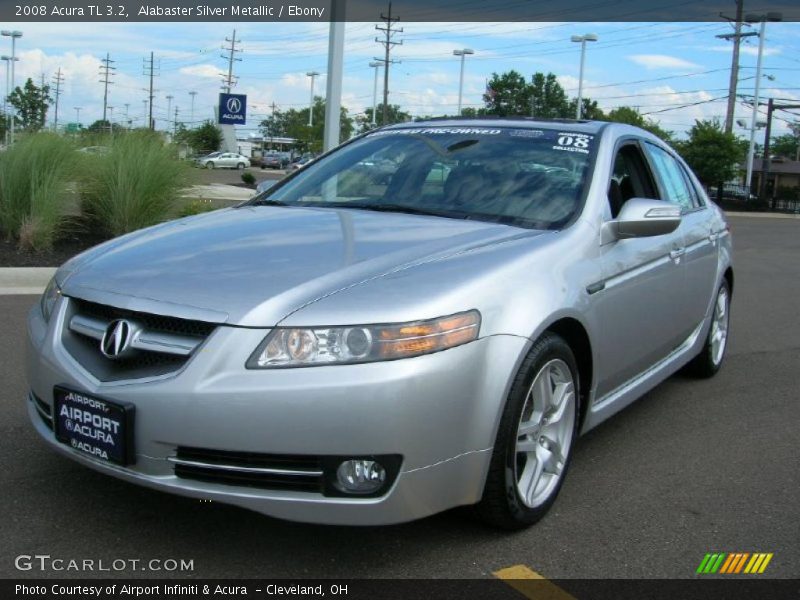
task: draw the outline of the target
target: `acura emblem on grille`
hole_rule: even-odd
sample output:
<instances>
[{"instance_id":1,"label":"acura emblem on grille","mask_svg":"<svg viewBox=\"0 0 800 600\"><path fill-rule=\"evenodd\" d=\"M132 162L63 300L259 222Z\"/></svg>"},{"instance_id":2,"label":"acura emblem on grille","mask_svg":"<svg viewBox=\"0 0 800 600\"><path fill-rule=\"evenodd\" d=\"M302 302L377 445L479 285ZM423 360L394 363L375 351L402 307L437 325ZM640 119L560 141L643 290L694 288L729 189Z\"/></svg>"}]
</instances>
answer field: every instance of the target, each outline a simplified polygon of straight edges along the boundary
<instances>
[{"instance_id":1,"label":"acura emblem on grille","mask_svg":"<svg viewBox=\"0 0 800 600\"><path fill-rule=\"evenodd\" d=\"M124 319L119 319L111 322L106 329L104 334L100 342L100 347L102 354L111 359L115 359L120 358L126 355L130 349L130 345L135 333L134 327L132 323Z\"/></svg>"}]
</instances>

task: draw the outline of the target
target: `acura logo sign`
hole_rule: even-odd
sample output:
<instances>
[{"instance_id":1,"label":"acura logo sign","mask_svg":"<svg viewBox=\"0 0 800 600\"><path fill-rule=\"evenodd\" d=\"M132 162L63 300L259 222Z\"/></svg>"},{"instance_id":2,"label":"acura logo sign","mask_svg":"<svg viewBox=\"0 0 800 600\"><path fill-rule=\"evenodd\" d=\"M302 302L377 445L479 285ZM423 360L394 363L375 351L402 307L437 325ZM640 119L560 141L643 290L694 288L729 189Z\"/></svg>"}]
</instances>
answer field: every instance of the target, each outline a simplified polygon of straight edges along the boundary
<instances>
[{"instance_id":1,"label":"acura logo sign","mask_svg":"<svg viewBox=\"0 0 800 600\"><path fill-rule=\"evenodd\" d=\"M229 113L239 113L242 107L241 102L238 98L232 97L227 100L226 106Z\"/></svg>"},{"instance_id":2,"label":"acura logo sign","mask_svg":"<svg viewBox=\"0 0 800 600\"><path fill-rule=\"evenodd\" d=\"M106 329L100 343L100 348L103 355L111 359L117 359L125 356L130 350L135 331L133 324L127 320L121 319L110 322Z\"/></svg>"}]
</instances>

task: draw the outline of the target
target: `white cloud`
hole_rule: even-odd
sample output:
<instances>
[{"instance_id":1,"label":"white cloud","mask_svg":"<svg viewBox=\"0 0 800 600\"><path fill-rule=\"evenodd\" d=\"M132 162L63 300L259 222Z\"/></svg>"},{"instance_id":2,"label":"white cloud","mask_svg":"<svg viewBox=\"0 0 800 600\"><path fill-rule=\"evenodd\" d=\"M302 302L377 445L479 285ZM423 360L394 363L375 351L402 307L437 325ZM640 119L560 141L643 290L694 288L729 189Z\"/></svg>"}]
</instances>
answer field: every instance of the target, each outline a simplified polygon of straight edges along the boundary
<instances>
[{"instance_id":1,"label":"white cloud","mask_svg":"<svg viewBox=\"0 0 800 600\"><path fill-rule=\"evenodd\" d=\"M740 45L740 53L753 56L758 56L758 47L754 46ZM721 45L721 46L706 47L701 49L708 51L719 52L730 54L732 51L732 47L730 46ZM780 48L766 46L763 50L763 56L779 55L783 52Z\"/></svg>"},{"instance_id":2,"label":"white cloud","mask_svg":"<svg viewBox=\"0 0 800 600\"><path fill-rule=\"evenodd\" d=\"M181 74L206 78L218 78L225 73L217 66L209 64L201 64L181 68L179 71Z\"/></svg>"},{"instance_id":3,"label":"white cloud","mask_svg":"<svg viewBox=\"0 0 800 600\"><path fill-rule=\"evenodd\" d=\"M700 67L698 65L680 58L667 55L653 54L645 54L641 55L633 55L626 57L630 60L649 70L656 69L691 69Z\"/></svg>"}]
</instances>

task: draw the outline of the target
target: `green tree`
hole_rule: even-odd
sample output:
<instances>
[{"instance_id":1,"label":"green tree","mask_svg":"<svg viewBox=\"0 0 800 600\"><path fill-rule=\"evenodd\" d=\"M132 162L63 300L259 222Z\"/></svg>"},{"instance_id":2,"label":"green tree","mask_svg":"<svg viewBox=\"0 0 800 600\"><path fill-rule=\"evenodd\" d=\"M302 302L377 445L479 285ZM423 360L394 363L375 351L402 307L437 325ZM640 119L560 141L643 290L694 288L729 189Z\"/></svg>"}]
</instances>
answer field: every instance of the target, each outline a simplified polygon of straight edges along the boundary
<instances>
[{"instance_id":1,"label":"green tree","mask_svg":"<svg viewBox=\"0 0 800 600\"><path fill-rule=\"evenodd\" d=\"M647 119L634 108L625 106L614 109L608 112L605 118L608 121L632 125L644 129L668 142L672 141L674 134L670 131L664 130L657 122Z\"/></svg>"},{"instance_id":2,"label":"green tree","mask_svg":"<svg viewBox=\"0 0 800 600\"><path fill-rule=\"evenodd\" d=\"M538 118L574 118L578 100L570 101L564 89L558 82L555 74L538 72L533 75L529 95L529 105L527 111L520 114L530 114ZM592 105L592 101L585 97L584 107Z\"/></svg>"},{"instance_id":3,"label":"green tree","mask_svg":"<svg viewBox=\"0 0 800 600\"><path fill-rule=\"evenodd\" d=\"M797 159L799 148L800 150L800 136L793 134L785 134L771 139L771 144L770 153L774 156L783 156L795 160ZM798 128L797 133L800 134L800 128Z\"/></svg>"},{"instance_id":4,"label":"green tree","mask_svg":"<svg viewBox=\"0 0 800 600\"><path fill-rule=\"evenodd\" d=\"M676 144L683 157L693 170L702 183L709 185L713 185L733 179L737 174L738 166L744 157L744 146L733 133L726 133L718 118L712 120L697 120L689 132L688 140Z\"/></svg>"},{"instance_id":5,"label":"green tree","mask_svg":"<svg viewBox=\"0 0 800 600\"><path fill-rule=\"evenodd\" d=\"M109 121L100 119L92 123L87 129L89 132L96 133L110 132L111 125Z\"/></svg>"},{"instance_id":6,"label":"green tree","mask_svg":"<svg viewBox=\"0 0 800 600\"><path fill-rule=\"evenodd\" d=\"M9 114L5 113L0 108L0 144L4 144L6 132L9 124Z\"/></svg>"},{"instance_id":7,"label":"green tree","mask_svg":"<svg viewBox=\"0 0 800 600\"><path fill-rule=\"evenodd\" d=\"M515 70L512 70L501 74L493 73L491 78L487 83L485 92L483 96L486 114L501 116L525 115L530 113L531 90L523 76Z\"/></svg>"},{"instance_id":8,"label":"green tree","mask_svg":"<svg viewBox=\"0 0 800 600\"><path fill-rule=\"evenodd\" d=\"M605 120L606 116L603 110L599 106L597 102L588 98L582 98L582 118L590 120ZM575 98L570 101L570 109L571 115L575 115L577 108L577 98Z\"/></svg>"},{"instance_id":9,"label":"green tree","mask_svg":"<svg viewBox=\"0 0 800 600\"><path fill-rule=\"evenodd\" d=\"M383 104L379 103L377 106L376 116L377 124L373 126L372 121L373 109L370 107L366 108L364 114L355 117L355 123L359 132L367 131L383 124L382 120L383 116ZM403 111L399 105L393 104L387 105L387 119L385 124L392 124L405 122L412 119L410 113Z\"/></svg>"},{"instance_id":10,"label":"green tree","mask_svg":"<svg viewBox=\"0 0 800 600\"><path fill-rule=\"evenodd\" d=\"M44 126L47 110L53 100L50 96L50 86L46 84L41 87L36 86L31 78L28 78L22 89L18 85L9 96L9 102L14 108L16 112L15 123L27 131L37 131Z\"/></svg>"},{"instance_id":11,"label":"green tree","mask_svg":"<svg viewBox=\"0 0 800 600\"><path fill-rule=\"evenodd\" d=\"M464 110L464 115L480 115L515 116L528 115L543 119L564 118L574 118L577 106L577 99L570 99L564 88L560 85L555 74L538 72L532 76L529 84L520 73L513 70L499 75L495 72L488 82L484 97L485 107L477 111ZM599 119L605 116L596 101L584 97L582 101L584 118Z\"/></svg>"},{"instance_id":12,"label":"green tree","mask_svg":"<svg viewBox=\"0 0 800 600\"><path fill-rule=\"evenodd\" d=\"M189 131L186 135L186 140L191 147L197 152L204 154L217 151L222 143L223 137L221 130L215 124L209 120L202 125Z\"/></svg>"},{"instance_id":13,"label":"green tree","mask_svg":"<svg viewBox=\"0 0 800 600\"><path fill-rule=\"evenodd\" d=\"M318 152L322 151L323 141L325 110L325 99L315 96L313 108L313 123L311 127L308 126L309 114L309 107L300 110L292 109L278 113L260 123L260 128L265 137L288 137L297 140L298 149L302 151ZM352 136L354 129L354 121L345 107L341 107L340 114L340 142L348 139ZM280 135L274 135L273 131Z\"/></svg>"}]
</instances>

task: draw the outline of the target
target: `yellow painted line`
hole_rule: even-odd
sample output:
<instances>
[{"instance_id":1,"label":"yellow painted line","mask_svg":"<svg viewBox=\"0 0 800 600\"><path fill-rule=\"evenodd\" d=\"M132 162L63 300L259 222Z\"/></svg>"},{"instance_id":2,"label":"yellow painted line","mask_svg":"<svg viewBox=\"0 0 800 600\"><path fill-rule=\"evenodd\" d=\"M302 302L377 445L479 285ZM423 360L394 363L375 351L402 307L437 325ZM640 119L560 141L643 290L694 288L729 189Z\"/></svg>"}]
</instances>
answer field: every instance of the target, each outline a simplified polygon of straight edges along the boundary
<instances>
[{"instance_id":1,"label":"yellow painted line","mask_svg":"<svg viewBox=\"0 0 800 600\"><path fill-rule=\"evenodd\" d=\"M744 573L747 574L751 573L753 569L757 564L763 557L763 555L758 553L754 553L751 558L744 570Z\"/></svg>"},{"instance_id":2,"label":"yellow painted line","mask_svg":"<svg viewBox=\"0 0 800 600\"><path fill-rule=\"evenodd\" d=\"M773 556L773 553L768 553L763 561L760 566L758 572L760 574L764 573L765 570L767 566L771 560Z\"/></svg>"},{"instance_id":3,"label":"yellow painted line","mask_svg":"<svg viewBox=\"0 0 800 600\"><path fill-rule=\"evenodd\" d=\"M762 563L766 557L766 553L760 553L756 555L757 559L755 563L751 566L750 573L756 574Z\"/></svg>"},{"instance_id":4,"label":"yellow painted line","mask_svg":"<svg viewBox=\"0 0 800 600\"><path fill-rule=\"evenodd\" d=\"M493 572L494 576L503 581L526 597L532 600L576 600L573 596L538 573L524 565L515 565Z\"/></svg>"}]
</instances>

